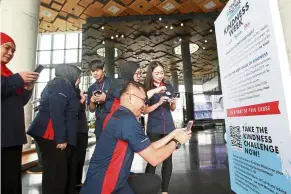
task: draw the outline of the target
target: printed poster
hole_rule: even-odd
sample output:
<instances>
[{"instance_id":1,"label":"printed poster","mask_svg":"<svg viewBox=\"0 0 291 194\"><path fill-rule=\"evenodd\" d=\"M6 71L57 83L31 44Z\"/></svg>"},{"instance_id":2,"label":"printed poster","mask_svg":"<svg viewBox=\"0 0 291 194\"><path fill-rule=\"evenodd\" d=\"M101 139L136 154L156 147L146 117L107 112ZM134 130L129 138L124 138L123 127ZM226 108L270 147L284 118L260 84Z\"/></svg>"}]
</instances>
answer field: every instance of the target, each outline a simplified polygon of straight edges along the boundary
<instances>
[{"instance_id":1,"label":"printed poster","mask_svg":"<svg viewBox=\"0 0 291 194\"><path fill-rule=\"evenodd\" d=\"M239 194L269 194L273 193L284 194L291 194L291 78L290 71L280 16L279 8L276 0L230 0L216 21L215 26L223 96L226 118L227 145L228 149L231 186L232 190Z\"/></svg>"}]
</instances>

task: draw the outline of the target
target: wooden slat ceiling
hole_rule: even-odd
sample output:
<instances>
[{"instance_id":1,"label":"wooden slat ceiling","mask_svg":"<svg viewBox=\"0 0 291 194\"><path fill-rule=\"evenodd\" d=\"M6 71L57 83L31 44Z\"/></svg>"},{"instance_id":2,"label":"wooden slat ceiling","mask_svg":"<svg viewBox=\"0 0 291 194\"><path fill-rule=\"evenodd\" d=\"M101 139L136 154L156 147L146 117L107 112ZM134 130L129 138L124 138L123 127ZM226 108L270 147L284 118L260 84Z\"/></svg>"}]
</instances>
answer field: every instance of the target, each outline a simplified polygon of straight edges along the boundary
<instances>
[{"instance_id":1,"label":"wooden slat ceiling","mask_svg":"<svg viewBox=\"0 0 291 194\"><path fill-rule=\"evenodd\" d=\"M41 0L39 23L39 31L41 32L72 31L81 30L82 25L86 23L87 18L92 17L115 17L119 16L142 15L172 14L195 13L200 12L204 12L204 13L222 10L226 0Z\"/></svg>"},{"instance_id":2,"label":"wooden slat ceiling","mask_svg":"<svg viewBox=\"0 0 291 194\"><path fill-rule=\"evenodd\" d=\"M163 15L195 13L206 13L222 10L227 0L41 0L39 24L39 32L59 32L83 30L83 49L82 66L86 68L87 63L92 60L98 58L96 51L100 48L106 46L102 43L105 41L107 46L112 46L119 49L121 55L116 60L116 65L126 60L131 60L138 61L144 69L151 60L157 60L161 62L165 65L166 73L166 77L170 78L172 69L178 70L179 79L183 80L182 71L182 59L181 55L175 55L173 48L181 44L180 37L188 37L190 42L199 45L199 50L191 55L192 61L193 77L202 77L216 72L217 68L217 58L216 43L213 25L215 18L209 19L196 19L183 21L184 25L181 27L181 21L145 21L127 22L105 23L94 24L86 23L88 18L93 17L111 17L141 15ZM169 29L171 25L174 29ZM113 35L114 40L110 40ZM168 24L168 28L164 27ZM115 38L118 34L119 38ZM120 37L123 34L124 38Z\"/></svg>"}]
</instances>

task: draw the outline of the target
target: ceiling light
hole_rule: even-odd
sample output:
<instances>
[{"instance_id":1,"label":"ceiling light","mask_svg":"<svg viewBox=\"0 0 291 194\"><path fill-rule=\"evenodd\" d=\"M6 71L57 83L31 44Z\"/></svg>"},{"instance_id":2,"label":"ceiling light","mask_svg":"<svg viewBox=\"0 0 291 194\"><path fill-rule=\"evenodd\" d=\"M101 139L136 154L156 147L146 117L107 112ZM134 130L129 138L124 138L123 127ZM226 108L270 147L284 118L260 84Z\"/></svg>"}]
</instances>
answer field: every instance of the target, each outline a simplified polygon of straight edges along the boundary
<instances>
[{"instance_id":1,"label":"ceiling light","mask_svg":"<svg viewBox=\"0 0 291 194\"><path fill-rule=\"evenodd\" d=\"M214 30L210 29L210 33L211 32Z\"/></svg>"},{"instance_id":2,"label":"ceiling light","mask_svg":"<svg viewBox=\"0 0 291 194\"><path fill-rule=\"evenodd\" d=\"M168 28L168 26L165 26L165 28Z\"/></svg>"},{"instance_id":3,"label":"ceiling light","mask_svg":"<svg viewBox=\"0 0 291 194\"><path fill-rule=\"evenodd\" d=\"M104 26L102 26L101 29L104 30Z\"/></svg>"},{"instance_id":4,"label":"ceiling light","mask_svg":"<svg viewBox=\"0 0 291 194\"><path fill-rule=\"evenodd\" d=\"M163 19L160 17L159 20L160 21Z\"/></svg>"},{"instance_id":5,"label":"ceiling light","mask_svg":"<svg viewBox=\"0 0 291 194\"><path fill-rule=\"evenodd\" d=\"M118 14L116 13L121 9L114 5L111 5L108 9L108 11L114 14Z\"/></svg>"},{"instance_id":6,"label":"ceiling light","mask_svg":"<svg viewBox=\"0 0 291 194\"><path fill-rule=\"evenodd\" d=\"M213 1L211 1L205 4L204 5L205 8L209 10L215 7L216 7L216 3Z\"/></svg>"},{"instance_id":7,"label":"ceiling light","mask_svg":"<svg viewBox=\"0 0 291 194\"><path fill-rule=\"evenodd\" d=\"M172 31L173 27L173 26L171 26L170 28Z\"/></svg>"},{"instance_id":8,"label":"ceiling light","mask_svg":"<svg viewBox=\"0 0 291 194\"><path fill-rule=\"evenodd\" d=\"M163 10L164 9L169 12L170 11L176 7L170 2L169 2L163 6Z\"/></svg>"},{"instance_id":9,"label":"ceiling light","mask_svg":"<svg viewBox=\"0 0 291 194\"><path fill-rule=\"evenodd\" d=\"M113 35L112 37L111 35L111 39L114 39Z\"/></svg>"},{"instance_id":10,"label":"ceiling light","mask_svg":"<svg viewBox=\"0 0 291 194\"><path fill-rule=\"evenodd\" d=\"M52 15L52 13L46 10L42 10L44 11L40 12L40 14L47 17L51 17Z\"/></svg>"},{"instance_id":11,"label":"ceiling light","mask_svg":"<svg viewBox=\"0 0 291 194\"><path fill-rule=\"evenodd\" d=\"M203 50L205 50L205 47L203 47Z\"/></svg>"},{"instance_id":12,"label":"ceiling light","mask_svg":"<svg viewBox=\"0 0 291 194\"><path fill-rule=\"evenodd\" d=\"M181 23L181 27L182 26L185 24Z\"/></svg>"},{"instance_id":13,"label":"ceiling light","mask_svg":"<svg viewBox=\"0 0 291 194\"><path fill-rule=\"evenodd\" d=\"M205 40L205 44L206 43L209 41Z\"/></svg>"},{"instance_id":14,"label":"ceiling light","mask_svg":"<svg viewBox=\"0 0 291 194\"><path fill-rule=\"evenodd\" d=\"M122 33L121 38L124 38L124 35Z\"/></svg>"},{"instance_id":15,"label":"ceiling light","mask_svg":"<svg viewBox=\"0 0 291 194\"><path fill-rule=\"evenodd\" d=\"M105 41L103 41L102 44L105 44Z\"/></svg>"},{"instance_id":16,"label":"ceiling light","mask_svg":"<svg viewBox=\"0 0 291 194\"><path fill-rule=\"evenodd\" d=\"M118 35L116 35L116 38L118 38Z\"/></svg>"},{"instance_id":17,"label":"ceiling light","mask_svg":"<svg viewBox=\"0 0 291 194\"><path fill-rule=\"evenodd\" d=\"M182 40L180 37L179 41L181 42Z\"/></svg>"}]
</instances>

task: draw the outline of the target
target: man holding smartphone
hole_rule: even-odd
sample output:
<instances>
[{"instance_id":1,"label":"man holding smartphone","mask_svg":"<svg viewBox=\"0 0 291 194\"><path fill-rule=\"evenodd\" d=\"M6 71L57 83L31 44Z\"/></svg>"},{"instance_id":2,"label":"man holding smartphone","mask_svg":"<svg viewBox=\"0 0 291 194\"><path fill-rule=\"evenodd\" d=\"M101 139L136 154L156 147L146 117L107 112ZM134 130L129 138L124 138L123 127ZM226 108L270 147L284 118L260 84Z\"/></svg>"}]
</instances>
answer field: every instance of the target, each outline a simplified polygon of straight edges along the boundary
<instances>
[{"instance_id":1,"label":"man holding smartphone","mask_svg":"<svg viewBox=\"0 0 291 194\"><path fill-rule=\"evenodd\" d=\"M112 79L106 76L105 76L104 72L105 72L104 64L105 63L100 60L93 60L89 65L90 70L93 77L94 79L95 77L96 82L91 85L88 89L87 103L89 107L90 112L95 112L96 119L95 124L95 130L96 140L98 140L101 133L102 127L102 122L100 118L101 113L102 115L103 108L103 104L106 98L106 94L111 84L112 80Z\"/></svg>"}]
</instances>

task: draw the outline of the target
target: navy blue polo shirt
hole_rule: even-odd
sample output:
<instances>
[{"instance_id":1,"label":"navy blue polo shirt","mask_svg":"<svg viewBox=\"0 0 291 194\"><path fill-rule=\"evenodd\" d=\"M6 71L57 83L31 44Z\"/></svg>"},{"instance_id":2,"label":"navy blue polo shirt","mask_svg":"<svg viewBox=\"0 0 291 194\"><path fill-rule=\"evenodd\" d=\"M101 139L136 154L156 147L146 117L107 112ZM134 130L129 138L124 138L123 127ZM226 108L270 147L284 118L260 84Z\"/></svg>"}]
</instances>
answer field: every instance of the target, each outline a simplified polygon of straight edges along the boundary
<instances>
[{"instance_id":1,"label":"navy blue polo shirt","mask_svg":"<svg viewBox=\"0 0 291 194\"><path fill-rule=\"evenodd\" d=\"M109 120L97 143L93 154L90 163L85 183L81 191L81 194L108 194L113 193L120 194L127 190L127 194L133 193L128 186L127 180L129 176L131 167L135 152L139 152L150 146L151 143L149 139L145 134L135 116L129 109L121 106L112 116Z\"/></svg>"},{"instance_id":2,"label":"navy blue polo shirt","mask_svg":"<svg viewBox=\"0 0 291 194\"><path fill-rule=\"evenodd\" d=\"M175 127L170 107L170 103L166 102L160 106L148 115L147 131L148 133L163 134L168 134L173 131ZM175 97L174 96L174 90L173 86L169 84L165 84L166 88L167 86L167 90L165 93L161 94L154 94L150 100L149 101L149 106L151 106L159 102L161 97L163 96L167 96L171 98Z\"/></svg>"},{"instance_id":3,"label":"navy blue polo shirt","mask_svg":"<svg viewBox=\"0 0 291 194\"><path fill-rule=\"evenodd\" d=\"M88 106L90 104L90 100L94 92L100 90L106 94L108 91L108 90L110 87L112 80L111 78L104 76L103 81L99 82L97 81L88 88L87 102ZM95 112L96 119L95 124L95 134L98 138L100 136L102 129L102 122L100 118L103 113L104 107L104 105L98 105Z\"/></svg>"}]
</instances>

